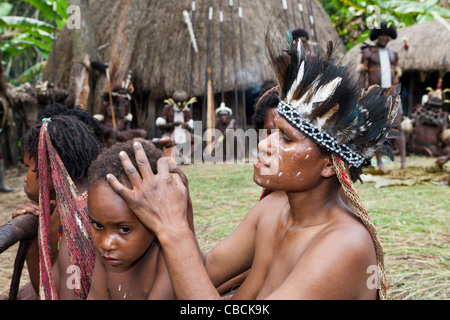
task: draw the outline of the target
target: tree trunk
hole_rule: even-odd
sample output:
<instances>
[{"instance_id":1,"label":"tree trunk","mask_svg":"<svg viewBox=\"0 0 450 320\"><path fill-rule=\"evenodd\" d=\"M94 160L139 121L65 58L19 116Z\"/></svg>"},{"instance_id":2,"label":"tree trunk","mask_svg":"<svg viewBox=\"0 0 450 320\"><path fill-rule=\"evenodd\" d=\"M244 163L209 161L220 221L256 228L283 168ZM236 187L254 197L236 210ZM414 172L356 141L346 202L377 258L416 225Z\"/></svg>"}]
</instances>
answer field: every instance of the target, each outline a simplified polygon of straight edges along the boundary
<instances>
[{"instance_id":1,"label":"tree trunk","mask_svg":"<svg viewBox=\"0 0 450 320\"><path fill-rule=\"evenodd\" d=\"M72 88L73 101L75 105L84 105L93 114L96 110L97 100L95 96L98 76L90 67L89 65L91 61L98 61L98 55L95 46L95 42L91 20L90 8L88 0L71 0L68 5L75 5L80 8L81 18L81 28L70 30L72 37L73 59L71 69L71 81L70 88Z\"/></svg>"}]
</instances>

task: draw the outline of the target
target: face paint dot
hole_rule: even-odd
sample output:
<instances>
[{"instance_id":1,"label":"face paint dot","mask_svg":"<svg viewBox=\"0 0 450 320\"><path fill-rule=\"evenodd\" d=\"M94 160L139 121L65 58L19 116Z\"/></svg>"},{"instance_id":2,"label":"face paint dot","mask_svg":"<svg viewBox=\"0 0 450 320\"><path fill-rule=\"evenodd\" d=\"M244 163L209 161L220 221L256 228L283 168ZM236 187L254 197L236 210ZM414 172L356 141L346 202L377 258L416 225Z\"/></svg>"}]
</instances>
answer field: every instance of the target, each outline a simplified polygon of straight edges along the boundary
<instances>
[{"instance_id":1,"label":"face paint dot","mask_svg":"<svg viewBox=\"0 0 450 320\"><path fill-rule=\"evenodd\" d=\"M305 158L305 160L309 158L310 155L308 154Z\"/></svg>"},{"instance_id":2,"label":"face paint dot","mask_svg":"<svg viewBox=\"0 0 450 320\"><path fill-rule=\"evenodd\" d=\"M279 176L282 176L283 172L281 172L280 171Z\"/></svg>"},{"instance_id":3,"label":"face paint dot","mask_svg":"<svg viewBox=\"0 0 450 320\"><path fill-rule=\"evenodd\" d=\"M302 172L298 172L296 175L297 178L301 173Z\"/></svg>"}]
</instances>

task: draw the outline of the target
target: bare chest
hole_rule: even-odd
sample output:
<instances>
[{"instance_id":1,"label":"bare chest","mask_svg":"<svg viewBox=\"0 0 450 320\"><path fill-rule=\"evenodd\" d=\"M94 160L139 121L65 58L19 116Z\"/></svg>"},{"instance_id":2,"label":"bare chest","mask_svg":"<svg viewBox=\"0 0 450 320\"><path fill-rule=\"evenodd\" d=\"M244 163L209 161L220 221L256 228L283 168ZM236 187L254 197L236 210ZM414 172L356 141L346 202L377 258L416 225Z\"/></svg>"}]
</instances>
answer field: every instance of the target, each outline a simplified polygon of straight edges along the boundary
<instances>
[{"instance_id":1,"label":"bare chest","mask_svg":"<svg viewBox=\"0 0 450 320\"><path fill-rule=\"evenodd\" d=\"M249 290L243 294L249 298L256 299L262 299L266 298L280 287L288 278L296 266L301 260L303 254L307 249L317 234L318 230L292 230L280 235L275 233L272 238L267 237L267 233L265 233L264 241L258 242L256 249L254 262L250 273L247 280L251 285L242 287L241 290ZM260 236L263 238L263 231Z\"/></svg>"},{"instance_id":2,"label":"bare chest","mask_svg":"<svg viewBox=\"0 0 450 320\"><path fill-rule=\"evenodd\" d=\"M157 272L156 268L157 262L156 255L150 251L149 256L145 257L138 263L128 270L120 272L109 272L107 276L108 280L108 290L112 300L147 300L154 282L157 276Z\"/></svg>"},{"instance_id":3,"label":"bare chest","mask_svg":"<svg viewBox=\"0 0 450 320\"><path fill-rule=\"evenodd\" d=\"M380 53L378 48L374 48L376 49L371 49L369 57L369 69L370 67L379 66L380 64ZM393 65L395 64L395 57L393 51L388 48L386 48L387 55L392 66Z\"/></svg>"}]
</instances>

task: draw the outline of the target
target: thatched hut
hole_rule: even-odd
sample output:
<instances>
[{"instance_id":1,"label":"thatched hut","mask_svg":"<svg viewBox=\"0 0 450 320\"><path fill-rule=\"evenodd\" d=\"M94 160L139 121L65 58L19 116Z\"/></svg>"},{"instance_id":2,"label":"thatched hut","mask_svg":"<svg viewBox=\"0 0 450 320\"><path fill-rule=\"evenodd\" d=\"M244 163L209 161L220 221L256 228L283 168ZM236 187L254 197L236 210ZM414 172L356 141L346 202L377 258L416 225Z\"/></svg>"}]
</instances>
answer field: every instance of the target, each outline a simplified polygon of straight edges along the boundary
<instances>
[{"instance_id":1,"label":"thatched hut","mask_svg":"<svg viewBox=\"0 0 450 320\"><path fill-rule=\"evenodd\" d=\"M196 1L195 16L192 15L191 0L144 1L138 0L90 0L88 8L82 6L81 11L84 21L81 32L64 28L59 35L50 59L56 56L56 66L55 81L58 86L72 89L75 102L86 101L89 95L94 96L96 103L105 87L105 79L99 78L95 80L102 82L101 89L88 93L89 89L86 72L74 66L73 61L84 59L82 54L78 45L81 36L84 46L81 51L89 55L91 61L97 60L109 63L113 83L125 78L128 72L132 71L132 80L136 90L133 96L138 127L149 129L149 138L159 135L154 126L154 122L163 106L163 99L168 98L177 89L182 89L197 97L199 101L194 107L194 120L202 120L203 98L205 94L205 80L209 5L213 3L213 18L211 22L209 63L212 69L213 90L216 95L216 107L220 103L222 87L226 93L225 102L233 109L235 105L235 84L239 91L239 109L243 117L241 92L273 79L272 72L268 64L265 47L265 33L269 26L276 32L278 38L281 39L287 27L285 14L281 0L264 1L260 0L249 0L235 1L231 8L229 0L223 0L223 27L224 81L221 80L221 47L220 42L219 1ZM311 33L307 3L311 3L320 47L325 50L327 41L336 42L339 51L346 52L327 15L317 0L302 0L286 2L290 5L304 2L307 29ZM191 39L183 15L184 10L188 11L191 17L199 54L194 54L193 69L191 65ZM288 7L288 18L291 28L303 27L299 9ZM44 79L52 80L52 61L50 60L44 73ZM241 3L243 19L239 18L238 4ZM252 110L253 101L246 101L246 108ZM242 22L242 53L241 44L240 22ZM83 6L83 0L73 1ZM95 112L96 106L90 107L91 112ZM233 22L230 16L233 11ZM231 35L234 28L234 39ZM235 68L238 75L235 79Z\"/></svg>"},{"instance_id":2,"label":"thatched hut","mask_svg":"<svg viewBox=\"0 0 450 320\"><path fill-rule=\"evenodd\" d=\"M389 41L388 46L398 51L399 55L399 64L403 73L401 78L402 88L404 92L404 104L406 101L410 112L413 106L420 103L422 95L426 93L426 88L429 87L435 88L443 63L443 57L447 54L444 66L445 71L450 71L450 19L448 20L435 20L406 27L397 29L398 34L397 39ZM342 62L345 64L350 64L356 67L361 61L361 43L347 52L344 57ZM444 78L444 84L445 88L450 87L450 74L447 73ZM374 44L370 41L367 41L368 44ZM407 50L405 47L405 42L407 45ZM444 25L446 22L449 26Z\"/></svg>"}]
</instances>

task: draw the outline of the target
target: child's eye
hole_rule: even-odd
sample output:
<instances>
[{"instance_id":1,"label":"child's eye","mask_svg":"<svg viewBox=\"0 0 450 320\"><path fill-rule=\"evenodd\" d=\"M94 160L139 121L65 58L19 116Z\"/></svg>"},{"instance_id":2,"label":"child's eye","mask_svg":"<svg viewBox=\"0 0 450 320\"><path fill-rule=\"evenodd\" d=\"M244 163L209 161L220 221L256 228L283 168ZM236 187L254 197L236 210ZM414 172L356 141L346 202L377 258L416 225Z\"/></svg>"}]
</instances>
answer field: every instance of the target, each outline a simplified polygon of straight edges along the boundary
<instances>
[{"instance_id":1,"label":"child's eye","mask_svg":"<svg viewBox=\"0 0 450 320\"><path fill-rule=\"evenodd\" d=\"M123 226L118 228L119 232L119 233L124 234L128 234L131 230L131 228L129 227Z\"/></svg>"},{"instance_id":2,"label":"child's eye","mask_svg":"<svg viewBox=\"0 0 450 320\"><path fill-rule=\"evenodd\" d=\"M92 224L94 228L94 229L98 230L102 229L102 227L99 223L93 222L92 223Z\"/></svg>"},{"instance_id":3,"label":"child's eye","mask_svg":"<svg viewBox=\"0 0 450 320\"><path fill-rule=\"evenodd\" d=\"M99 230L102 229L102 225L96 222L91 219L89 219L91 224L95 230Z\"/></svg>"}]
</instances>

